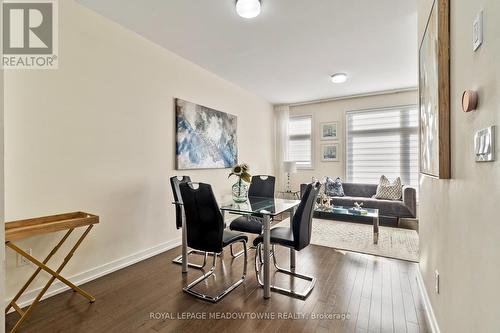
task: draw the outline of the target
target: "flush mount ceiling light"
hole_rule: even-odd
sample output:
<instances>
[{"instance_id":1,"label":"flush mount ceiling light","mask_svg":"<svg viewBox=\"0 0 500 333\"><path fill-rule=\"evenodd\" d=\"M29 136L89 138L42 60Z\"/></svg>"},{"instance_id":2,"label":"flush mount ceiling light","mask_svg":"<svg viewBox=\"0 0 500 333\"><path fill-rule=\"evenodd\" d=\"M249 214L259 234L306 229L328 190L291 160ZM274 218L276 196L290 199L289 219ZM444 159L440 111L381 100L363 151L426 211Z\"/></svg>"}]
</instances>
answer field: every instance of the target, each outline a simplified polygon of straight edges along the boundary
<instances>
[{"instance_id":1,"label":"flush mount ceiling light","mask_svg":"<svg viewBox=\"0 0 500 333\"><path fill-rule=\"evenodd\" d=\"M346 73L338 73L331 75L331 81L334 83L342 83L346 82L348 77Z\"/></svg>"},{"instance_id":2,"label":"flush mount ceiling light","mask_svg":"<svg viewBox=\"0 0 500 333\"><path fill-rule=\"evenodd\" d=\"M236 0L236 10L239 16L240 16L244 18L252 18L256 17L260 14L261 10L261 4L260 0Z\"/></svg>"}]
</instances>

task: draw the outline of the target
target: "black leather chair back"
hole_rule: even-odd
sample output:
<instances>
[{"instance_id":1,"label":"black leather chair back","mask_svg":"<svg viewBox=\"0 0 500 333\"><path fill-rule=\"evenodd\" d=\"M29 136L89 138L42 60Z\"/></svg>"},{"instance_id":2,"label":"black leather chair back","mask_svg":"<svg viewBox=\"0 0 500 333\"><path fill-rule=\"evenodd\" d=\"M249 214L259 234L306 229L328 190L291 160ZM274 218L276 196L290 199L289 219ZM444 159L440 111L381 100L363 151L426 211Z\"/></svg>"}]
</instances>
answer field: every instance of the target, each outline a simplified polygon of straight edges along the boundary
<instances>
[{"instance_id":1,"label":"black leather chair back","mask_svg":"<svg viewBox=\"0 0 500 333\"><path fill-rule=\"evenodd\" d=\"M174 200L176 202L182 202L182 197L181 197L179 185L182 183L192 182L189 176L181 176L183 177L179 178L176 176L170 178L170 181L172 189ZM176 226L178 230L182 227L182 209L180 206L176 205Z\"/></svg>"},{"instance_id":2,"label":"black leather chair back","mask_svg":"<svg viewBox=\"0 0 500 333\"><path fill-rule=\"evenodd\" d=\"M252 177L251 183L249 189L248 195L251 196L259 197L274 198L275 194L275 177L273 176L261 175L257 175Z\"/></svg>"},{"instance_id":3,"label":"black leather chair back","mask_svg":"<svg viewBox=\"0 0 500 333\"><path fill-rule=\"evenodd\" d=\"M201 251L218 253L222 251L224 224L223 218L211 187L211 185L202 183L182 183L179 185L184 207L186 221L187 243L188 247Z\"/></svg>"},{"instance_id":4,"label":"black leather chair back","mask_svg":"<svg viewBox=\"0 0 500 333\"><path fill-rule=\"evenodd\" d=\"M293 218L292 229L294 241L294 249L298 251L308 246L310 243L312 231L312 221L315 202L321 187L321 183L318 182L314 183L308 184L304 191L302 198Z\"/></svg>"}]
</instances>

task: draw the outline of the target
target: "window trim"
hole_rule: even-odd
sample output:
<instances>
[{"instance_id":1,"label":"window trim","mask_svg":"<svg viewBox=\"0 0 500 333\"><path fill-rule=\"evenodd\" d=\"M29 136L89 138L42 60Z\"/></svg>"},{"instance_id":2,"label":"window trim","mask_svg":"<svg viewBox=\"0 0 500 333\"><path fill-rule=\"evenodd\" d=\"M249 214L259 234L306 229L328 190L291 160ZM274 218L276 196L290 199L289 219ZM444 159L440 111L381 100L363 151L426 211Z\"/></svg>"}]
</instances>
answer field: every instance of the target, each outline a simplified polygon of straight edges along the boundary
<instances>
[{"instance_id":1,"label":"window trim","mask_svg":"<svg viewBox=\"0 0 500 333\"><path fill-rule=\"evenodd\" d=\"M345 181L347 182L351 181L348 178L348 134L349 131L348 126L348 117L349 113L364 113L390 110L399 109L405 109L416 108L418 113L419 123L417 127L417 133L420 133L420 116L419 107L418 103L416 104L412 104L394 105L385 107L371 108L359 109L349 110L344 113L344 122L345 126L344 131L344 141L343 148L345 153L344 164L343 162L344 169L344 173ZM418 156L419 160L418 167L420 171L420 144L418 144Z\"/></svg>"},{"instance_id":2,"label":"window trim","mask_svg":"<svg viewBox=\"0 0 500 333\"><path fill-rule=\"evenodd\" d=\"M308 113L306 114L298 114L290 115L289 117L289 121L292 119L306 118L310 118L311 120L311 132L310 136L311 146L311 156L310 165L306 166L302 166L297 164L297 166L296 166L298 170L314 170L315 154L315 120L313 114ZM288 138L287 136L288 144L288 151L290 148L290 133L288 133ZM288 158L289 150L287 153L287 160Z\"/></svg>"}]
</instances>

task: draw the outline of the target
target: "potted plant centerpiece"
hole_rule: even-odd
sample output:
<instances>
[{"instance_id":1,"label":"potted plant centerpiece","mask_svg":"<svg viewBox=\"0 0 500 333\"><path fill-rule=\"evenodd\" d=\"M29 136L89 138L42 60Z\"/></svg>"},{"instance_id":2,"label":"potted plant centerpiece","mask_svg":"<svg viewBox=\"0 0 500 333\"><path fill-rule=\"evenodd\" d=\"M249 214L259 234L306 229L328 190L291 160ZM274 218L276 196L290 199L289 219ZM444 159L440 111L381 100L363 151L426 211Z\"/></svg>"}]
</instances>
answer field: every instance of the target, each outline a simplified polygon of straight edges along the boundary
<instances>
[{"instance_id":1,"label":"potted plant centerpiece","mask_svg":"<svg viewBox=\"0 0 500 333\"><path fill-rule=\"evenodd\" d=\"M232 169L231 173L229 174L228 178L234 175L238 177L238 181L232 186L232 196L234 201L238 203L242 202L246 202L248 198L248 194L249 184L251 181L251 176L249 173L249 166L245 162L241 164L235 165Z\"/></svg>"}]
</instances>

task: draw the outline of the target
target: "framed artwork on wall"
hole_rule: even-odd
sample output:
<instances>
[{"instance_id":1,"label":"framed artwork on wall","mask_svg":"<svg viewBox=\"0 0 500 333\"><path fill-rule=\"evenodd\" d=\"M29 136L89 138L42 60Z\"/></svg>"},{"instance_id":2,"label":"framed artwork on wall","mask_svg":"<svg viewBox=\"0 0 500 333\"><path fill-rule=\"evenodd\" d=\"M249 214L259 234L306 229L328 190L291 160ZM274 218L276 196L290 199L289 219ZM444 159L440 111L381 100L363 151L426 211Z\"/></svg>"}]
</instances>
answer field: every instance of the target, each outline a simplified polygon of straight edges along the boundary
<instances>
[{"instance_id":1,"label":"framed artwork on wall","mask_svg":"<svg viewBox=\"0 0 500 333\"><path fill-rule=\"evenodd\" d=\"M425 175L441 179L447 179L451 177L450 152L450 120L449 45L449 0L435 0L433 4L420 47L419 54L419 91L420 113L420 172Z\"/></svg>"},{"instance_id":2,"label":"framed artwork on wall","mask_svg":"<svg viewBox=\"0 0 500 333\"><path fill-rule=\"evenodd\" d=\"M237 117L233 115L219 111L203 106L180 99L175 99L176 117L176 170L199 169L209 169L230 168L237 164Z\"/></svg>"},{"instance_id":3,"label":"framed artwork on wall","mask_svg":"<svg viewBox=\"0 0 500 333\"><path fill-rule=\"evenodd\" d=\"M320 145L321 155L321 161L326 162L337 162L340 160L339 157L339 144L337 143L332 143L330 144L322 144Z\"/></svg>"},{"instance_id":4,"label":"framed artwork on wall","mask_svg":"<svg viewBox=\"0 0 500 333\"><path fill-rule=\"evenodd\" d=\"M338 135L338 122L325 122L320 124L320 130L321 140L336 140L339 138Z\"/></svg>"}]
</instances>

